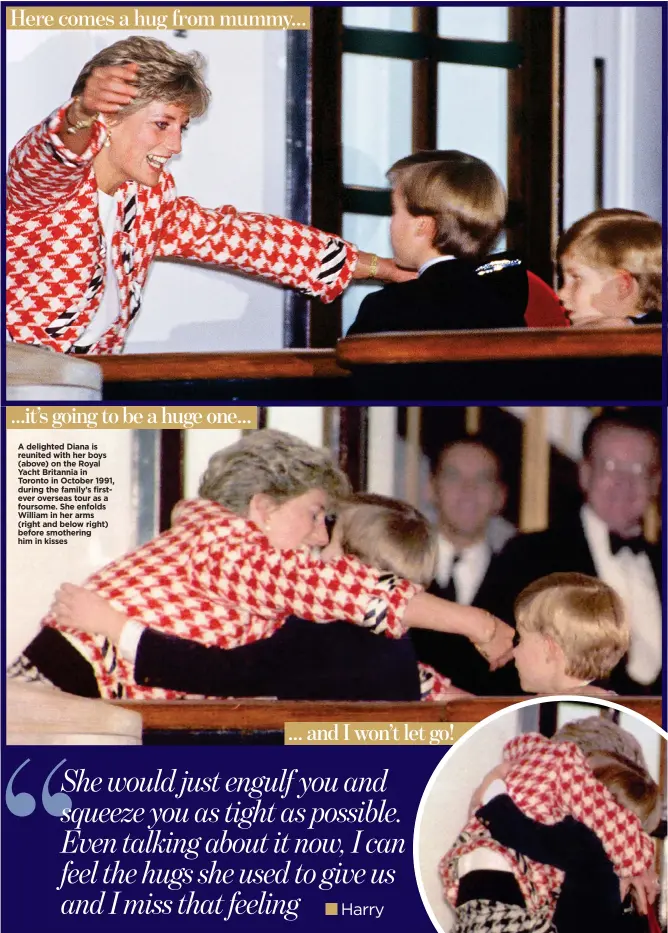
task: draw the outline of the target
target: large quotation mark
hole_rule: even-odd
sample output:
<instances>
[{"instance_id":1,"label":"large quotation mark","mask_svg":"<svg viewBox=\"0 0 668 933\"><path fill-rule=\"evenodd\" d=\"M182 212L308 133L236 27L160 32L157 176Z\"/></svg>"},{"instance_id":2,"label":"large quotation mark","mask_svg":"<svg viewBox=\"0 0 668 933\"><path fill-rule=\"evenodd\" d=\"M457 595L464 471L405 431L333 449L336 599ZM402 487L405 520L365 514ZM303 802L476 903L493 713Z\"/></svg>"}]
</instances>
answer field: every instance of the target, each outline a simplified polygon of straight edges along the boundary
<instances>
[{"instance_id":1,"label":"large quotation mark","mask_svg":"<svg viewBox=\"0 0 668 933\"><path fill-rule=\"evenodd\" d=\"M5 797L5 802L8 809L13 815L20 817L28 816L34 812L36 805L35 799L30 793L22 792L15 794L13 790L14 777L29 763L31 759L26 759L13 773L8 782ZM48 785L51 778L58 768L65 763L66 759L62 759L49 773L43 785L41 798L44 809L49 815L60 817L66 808L71 808L72 804L70 797L66 794L61 792L50 794Z\"/></svg>"}]
</instances>

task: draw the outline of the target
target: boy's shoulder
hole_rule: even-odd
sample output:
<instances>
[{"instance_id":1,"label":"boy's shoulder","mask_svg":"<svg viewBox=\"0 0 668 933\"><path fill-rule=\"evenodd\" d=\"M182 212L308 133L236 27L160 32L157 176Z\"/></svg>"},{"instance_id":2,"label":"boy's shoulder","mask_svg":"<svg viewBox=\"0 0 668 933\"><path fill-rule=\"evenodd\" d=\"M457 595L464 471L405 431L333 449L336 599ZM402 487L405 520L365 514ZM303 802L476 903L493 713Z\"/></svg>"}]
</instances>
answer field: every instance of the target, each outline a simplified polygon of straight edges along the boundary
<instances>
[{"instance_id":1,"label":"boy's shoulder","mask_svg":"<svg viewBox=\"0 0 668 933\"><path fill-rule=\"evenodd\" d=\"M528 298L527 273L521 260L508 254L501 254L479 261L460 259L450 259L437 262L427 268L418 279L405 283L393 283L365 297L361 304L356 320L348 331L349 336L353 334L416 330L449 330L524 326L524 315Z\"/></svg>"},{"instance_id":2,"label":"boy's shoulder","mask_svg":"<svg viewBox=\"0 0 668 933\"><path fill-rule=\"evenodd\" d=\"M409 282L388 284L380 289L367 295L361 303L355 320L347 332L348 335L384 332L390 332L394 330L406 330L405 314L406 308L414 305L415 301L419 299L420 285L419 278Z\"/></svg>"}]
</instances>

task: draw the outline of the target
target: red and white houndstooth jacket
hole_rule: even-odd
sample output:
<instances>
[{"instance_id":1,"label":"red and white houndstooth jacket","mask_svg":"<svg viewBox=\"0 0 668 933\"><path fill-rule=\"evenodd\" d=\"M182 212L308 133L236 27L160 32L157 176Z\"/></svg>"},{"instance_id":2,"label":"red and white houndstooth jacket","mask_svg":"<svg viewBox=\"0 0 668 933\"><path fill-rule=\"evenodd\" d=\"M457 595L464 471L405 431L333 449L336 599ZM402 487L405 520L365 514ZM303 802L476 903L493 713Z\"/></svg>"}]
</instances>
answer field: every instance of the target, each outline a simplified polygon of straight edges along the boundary
<instances>
[{"instance_id":1,"label":"red and white houndstooth jacket","mask_svg":"<svg viewBox=\"0 0 668 933\"><path fill-rule=\"evenodd\" d=\"M386 573L381 573L348 556L326 563L312 556L308 548L288 551L273 549L264 534L250 520L232 514L216 502L202 499L181 502L176 508L172 528L95 573L86 583L126 616L158 630L207 645L231 648L271 636L289 614L316 621L345 620L397 638L406 633L401 621L406 603L422 588ZM61 629L91 663L103 698L159 699L183 696L175 691L139 686L134 679L133 665L123 660L103 637ZM47 616L45 623L53 624L54 618Z\"/></svg>"},{"instance_id":2,"label":"red and white houndstooth jacket","mask_svg":"<svg viewBox=\"0 0 668 933\"><path fill-rule=\"evenodd\" d=\"M554 743L540 734L528 733L512 739L504 747L504 759L514 765L504 779L510 796L524 814L543 824L552 825L570 815L590 828L598 836L619 877L628 877L641 874L652 866L654 851L652 841L642 829L639 819L632 813L618 804L608 789L596 779L586 762L583 752L573 743ZM474 816L468 822L452 848L444 855L439 867L447 900L455 907L459 882L457 870L458 859L483 845L503 855L509 863L518 881L528 909L533 913L545 912L549 918L554 911L564 873L555 867L533 861L503 846L491 837L489 830Z\"/></svg>"},{"instance_id":3,"label":"red and white houndstooth jacket","mask_svg":"<svg viewBox=\"0 0 668 933\"><path fill-rule=\"evenodd\" d=\"M93 161L108 136L103 120L95 122L89 147L79 156L69 151L57 134L62 130L69 102L27 133L11 152L7 177L7 283L6 326L12 340L69 353L100 307L106 276L106 245L98 213L98 197ZM162 171L159 185L148 187L129 180L115 194L117 224L112 242L113 264L119 284L121 315L87 352L96 354L121 352L129 326L139 310L149 267L154 258L179 257L228 267L306 292L327 302L337 297L350 281L358 258L355 248L339 238L286 219L253 213L239 213L231 206L206 210L190 197L177 197L173 176Z\"/></svg>"}]
</instances>

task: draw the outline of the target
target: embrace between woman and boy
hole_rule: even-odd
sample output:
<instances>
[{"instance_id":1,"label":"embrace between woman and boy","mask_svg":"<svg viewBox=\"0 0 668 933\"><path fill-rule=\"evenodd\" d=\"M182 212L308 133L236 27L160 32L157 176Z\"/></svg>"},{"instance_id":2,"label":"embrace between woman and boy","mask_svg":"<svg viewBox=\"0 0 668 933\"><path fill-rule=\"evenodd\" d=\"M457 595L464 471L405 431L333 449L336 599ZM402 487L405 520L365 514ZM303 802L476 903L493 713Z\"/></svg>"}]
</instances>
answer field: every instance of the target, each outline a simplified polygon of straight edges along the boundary
<instances>
[{"instance_id":1,"label":"embrace between woman and boy","mask_svg":"<svg viewBox=\"0 0 668 933\"><path fill-rule=\"evenodd\" d=\"M428 665L418 665L406 633L412 626L465 635L494 667L507 662L513 651L523 689L535 692L587 692L588 685L605 677L629 649L629 626L619 597L602 581L580 574L550 574L524 589L516 604L517 631L486 612L421 592L433 577L437 554L437 533L421 513L405 503L375 495L350 496L348 481L327 453L279 431L261 429L213 456L201 482L200 498L177 505L172 528L94 574L84 588L63 586L45 625L11 670L15 676L45 678L66 691L89 696L143 698L183 695L253 695L342 699L440 699L463 692ZM324 519L330 510L338 514L330 539ZM320 639L327 658L314 647ZM350 642L354 625L361 628Z\"/></svg>"}]
</instances>

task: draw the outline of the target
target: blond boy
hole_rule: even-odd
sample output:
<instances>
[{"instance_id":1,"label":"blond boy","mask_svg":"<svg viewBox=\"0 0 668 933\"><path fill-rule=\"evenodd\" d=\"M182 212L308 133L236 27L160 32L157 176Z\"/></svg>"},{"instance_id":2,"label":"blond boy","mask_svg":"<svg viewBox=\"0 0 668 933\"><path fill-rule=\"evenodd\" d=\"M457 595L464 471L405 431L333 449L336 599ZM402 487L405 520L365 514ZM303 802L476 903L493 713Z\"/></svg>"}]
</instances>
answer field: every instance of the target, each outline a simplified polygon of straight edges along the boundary
<instances>
[{"instance_id":1,"label":"blond boy","mask_svg":"<svg viewBox=\"0 0 668 933\"><path fill-rule=\"evenodd\" d=\"M398 265L418 272L417 279L370 294L363 301L349 334L390 331L523 327L528 294L526 273L519 259L488 256L497 240L505 220L507 199L503 184L491 167L477 157L455 150L435 150L415 153L396 162L387 173L392 186L392 214L390 234L395 261Z\"/></svg>"},{"instance_id":2,"label":"blond boy","mask_svg":"<svg viewBox=\"0 0 668 933\"><path fill-rule=\"evenodd\" d=\"M614 208L596 211L579 220L563 233L557 247L557 259L563 273L563 283L559 296L574 326L628 327L638 324L662 323L662 232L660 223L640 212Z\"/></svg>"},{"instance_id":3,"label":"blond boy","mask_svg":"<svg viewBox=\"0 0 668 933\"><path fill-rule=\"evenodd\" d=\"M629 628L621 600L610 586L598 579L577 573L554 573L536 580L521 592L515 603L518 643L513 652L523 691L535 693L549 693L582 692L591 682L607 677L629 648Z\"/></svg>"},{"instance_id":4,"label":"blond boy","mask_svg":"<svg viewBox=\"0 0 668 933\"><path fill-rule=\"evenodd\" d=\"M358 494L340 504L330 543L322 552L323 559L330 560L344 554L355 556L368 565L426 587L430 584L434 576L438 550L437 532L422 513L408 503L377 494ZM453 686L451 681L428 664L418 663L422 700L441 700L455 696L470 696L467 692Z\"/></svg>"}]
</instances>

